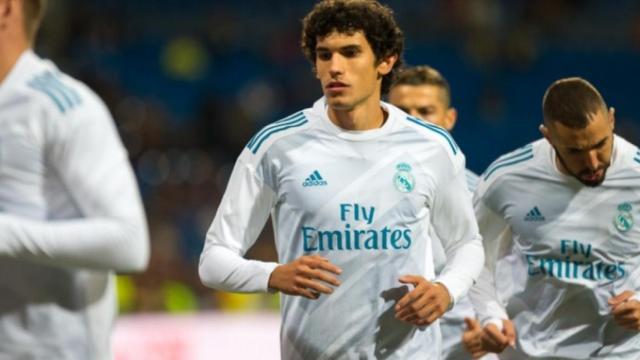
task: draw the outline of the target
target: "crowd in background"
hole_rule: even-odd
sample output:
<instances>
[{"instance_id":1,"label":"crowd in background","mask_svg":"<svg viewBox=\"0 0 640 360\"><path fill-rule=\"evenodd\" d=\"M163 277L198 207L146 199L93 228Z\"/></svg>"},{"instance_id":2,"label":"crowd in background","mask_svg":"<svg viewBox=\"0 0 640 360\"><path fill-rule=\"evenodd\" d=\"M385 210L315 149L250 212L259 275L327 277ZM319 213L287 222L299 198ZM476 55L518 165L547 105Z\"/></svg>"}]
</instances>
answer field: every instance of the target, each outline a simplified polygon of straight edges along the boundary
<instances>
[{"instance_id":1,"label":"crowd in background","mask_svg":"<svg viewBox=\"0 0 640 360\"><path fill-rule=\"evenodd\" d=\"M60 0L52 1L36 47L38 53L55 61L63 70L87 83L104 99L113 114L136 172L147 212L152 244L150 269L142 275L118 277L122 312L157 311L179 312L212 309L236 310L277 308L277 295L240 296L208 290L199 283L196 269L203 242L237 155L255 132L263 126L309 105L323 94L298 46L302 16L312 7L313 1L205 0L84 1ZM640 139L640 110L637 106L636 74L640 73L640 3L630 0L448 0L408 1L382 1L393 8L406 37L405 61L409 64L428 64L440 70L452 85L453 105L459 110L459 122L453 134L467 156L468 167L480 174L497 155L537 138L542 94L552 80L577 74L594 82L610 105L616 107L618 133L637 143ZM269 223L248 256L264 260L274 260L276 256Z\"/></svg>"}]
</instances>

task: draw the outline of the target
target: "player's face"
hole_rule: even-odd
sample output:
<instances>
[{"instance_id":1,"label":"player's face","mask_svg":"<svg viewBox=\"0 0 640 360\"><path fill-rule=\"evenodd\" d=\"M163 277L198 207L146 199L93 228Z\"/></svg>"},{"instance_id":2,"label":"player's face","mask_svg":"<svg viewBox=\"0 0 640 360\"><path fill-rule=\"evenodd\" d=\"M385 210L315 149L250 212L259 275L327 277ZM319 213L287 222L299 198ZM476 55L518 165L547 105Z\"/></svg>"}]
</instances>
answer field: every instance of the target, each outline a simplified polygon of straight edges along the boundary
<instances>
[{"instance_id":1,"label":"player's face","mask_svg":"<svg viewBox=\"0 0 640 360\"><path fill-rule=\"evenodd\" d=\"M450 131L455 124L457 114L455 109L447 107L444 89L433 85L398 85L391 88L389 95L389 101L394 105L411 115L440 126Z\"/></svg>"},{"instance_id":2,"label":"player's face","mask_svg":"<svg viewBox=\"0 0 640 360\"><path fill-rule=\"evenodd\" d=\"M600 185L605 179L606 172L610 164L613 146L614 115L612 110L608 111L602 110L593 116L587 127L583 129L575 129L567 127L558 122L554 122L549 128L543 128L543 133L554 147L560 164L564 171L573 176L586 185L592 187Z\"/></svg>"},{"instance_id":3,"label":"player's face","mask_svg":"<svg viewBox=\"0 0 640 360\"><path fill-rule=\"evenodd\" d=\"M334 110L349 111L368 100L378 102L380 98L380 92L382 77L390 72L395 61L394 57L377 62L373 51L362 31L358 31L351 34L333 32L326 36L318 39L316 47L316 57L315 61L316 75L320 81L329 106Z\"/></svg>"}]
</instances>

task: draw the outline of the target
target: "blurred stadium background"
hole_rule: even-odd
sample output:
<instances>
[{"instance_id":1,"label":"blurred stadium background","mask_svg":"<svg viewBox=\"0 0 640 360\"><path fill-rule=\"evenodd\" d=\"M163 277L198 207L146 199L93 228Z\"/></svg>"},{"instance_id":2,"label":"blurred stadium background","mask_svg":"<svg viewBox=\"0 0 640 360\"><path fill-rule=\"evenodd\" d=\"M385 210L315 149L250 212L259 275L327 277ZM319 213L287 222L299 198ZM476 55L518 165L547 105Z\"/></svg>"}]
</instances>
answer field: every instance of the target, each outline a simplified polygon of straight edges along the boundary
<instances>
[{"instance_id":1,"label":"blurred stadium background","mask_svg":"<svg viewBox=\"0 0 640 360\"><path fill-rule=\"evenodd\" d=\"M272 331L277 327L278 298L274 295L237 295L215 292L201 286L197 277L197 264L205 233L213 217L235 159L252 134L266 124L305 107L321 96L320 88L298 46L302 18L315 2L307 0L233 0L136 0L52 0L36 49L38 53L53 60L65 71L89 84L105 100L116 120L135 169L148 214L153 249L149 270L140 276L119 276L120 304L123 317L119 326L143 319L157 332L163 325L152 326L162 314L185 314L180 326L193 327L192 319L210 319L212 326L226 328L234 318L251 324L246 315L215 317L228 312L252 313ZM459 122L452 133L466 154L469 168L479 173L498 155L539 137L540 108L542 93L554 79L579 74L597 85L608 103L616 108L618 133L636 143L640 142L640 112L637 89L640 70L640 2L631 0L396 0L384 2L393 8L406 36L405 62L412 65L428 64L440 70L451 83L454 106L459 110ZM248 256L260 259L276 259L269 224ZM188 345L177 340L171 351L145 358L162 359L189 358ZM132 339L136 331L119 327L115 340ZM220 354L221 345L209 343L213 355ZM119 351L117 359L135 358ZM258 327L255 334L264 334L265 328ZM277 333L269 338L277 343Z\"/></svg>"}]
</instances>

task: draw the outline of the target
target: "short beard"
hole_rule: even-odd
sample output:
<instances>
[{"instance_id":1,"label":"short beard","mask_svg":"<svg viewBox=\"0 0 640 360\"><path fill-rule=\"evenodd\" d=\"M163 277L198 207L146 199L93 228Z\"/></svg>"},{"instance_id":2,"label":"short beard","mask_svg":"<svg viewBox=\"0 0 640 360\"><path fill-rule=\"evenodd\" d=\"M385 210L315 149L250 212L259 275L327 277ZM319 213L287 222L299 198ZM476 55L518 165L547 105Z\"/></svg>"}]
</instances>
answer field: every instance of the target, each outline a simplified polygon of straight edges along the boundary
<instances>
[{"instance_id":1,"label":"short beard","mask_svg":"<svg viewBox=\"0 0 640 360\"><path fill-rule=\"evenodd\" d=\"M588 187L598 187L603 183L606 178L606 175L609 165L608 163L604 168L603 174L602 178L596 181L586 181L580 178L578 174L573 173L569 168L564 160L554 145L555 152L558 159L564 168L569 174L580 182L584 185Z\"/></svg>"}]
</instances>

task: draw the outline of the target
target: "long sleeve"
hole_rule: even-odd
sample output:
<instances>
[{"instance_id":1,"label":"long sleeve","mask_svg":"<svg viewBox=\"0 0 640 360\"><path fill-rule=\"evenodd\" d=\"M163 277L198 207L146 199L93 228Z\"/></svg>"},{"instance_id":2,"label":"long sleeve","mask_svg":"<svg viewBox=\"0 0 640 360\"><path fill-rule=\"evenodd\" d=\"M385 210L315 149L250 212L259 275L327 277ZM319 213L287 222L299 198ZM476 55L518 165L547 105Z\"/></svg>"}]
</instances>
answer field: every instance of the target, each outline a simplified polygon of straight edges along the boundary
<instances>
[{"instance_id":1,"label":"long sleeve","mask_svg":"<svg viewBox=\"0 0 640 360\"><path fill-rule=\"evenodd\" d=\"M445 250L447 262L436 280L446 286L455 303L459 299L466 294L480 273L484 259L483 249L466 183L465 173L463 168L459 170L450 179L442 181L435 198L434 207L432 213L432 225Z\"/></svg>"},{"instance_id":2,"label":"long sleeve","mask_svg":"<svg viewBox=\"0 0 640 360\"><path fill-rule=\"evenodd\" d=\"M503 257L512 246L512 241L510 229L504 219L494 212L483 203L482 199L476 199L475 204L475 209L479 227L483 240L483 244L485 251L485 263L481 274L477 282L470 291L470 297L480 320L484 325L490 322L495 322L501 319L508 319L506 312L497 295L495 283L496 265L498 260Z\"/></svg>"},{"instance_id":3,"label":"long sleeve","mask_svg":"<svg viewBox=\"0 0 640 360\"><path fill-rule=\"evenodd\" d=\"M84 91L82 105L65 114L49 112L41 114L38 123L42 125L41 130L32 136L34 147L42 151L45 172L42 176L55 178L64 190L52 195L56 200L47 204L50 213L42 220L32 219L0 212L0 255L66 267L80 267L103 270L136 271L145 269L149 255L149 242L145 216L134 175L110 114L99 99L89 91ZM74 209L80 216L51 212L59 209Z\"/></svg>"},{"instance_id":4,"label":"long sleeve","mask_svg":"<svg viewBox=\"0 0 640 360\"><path fill-rule=\"evenodd\" d=\"M201 280L206 286L223 290L239 292L263 292L268 291L268 282L270 274L278 264L253 260L244 259L243 256L256 240L267 219L276 199L275 193L256 172L255 168L244 162L242 155L236 163L224 195L211 226L207 234L203 252L200 259L199 272Z\"/></svg>"}]
</instances>

